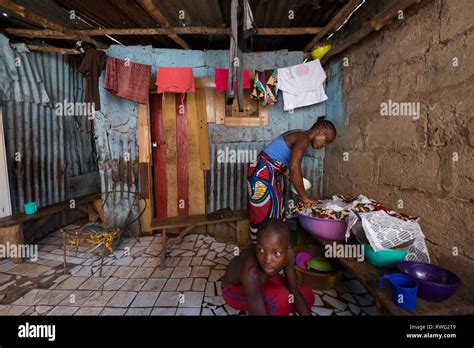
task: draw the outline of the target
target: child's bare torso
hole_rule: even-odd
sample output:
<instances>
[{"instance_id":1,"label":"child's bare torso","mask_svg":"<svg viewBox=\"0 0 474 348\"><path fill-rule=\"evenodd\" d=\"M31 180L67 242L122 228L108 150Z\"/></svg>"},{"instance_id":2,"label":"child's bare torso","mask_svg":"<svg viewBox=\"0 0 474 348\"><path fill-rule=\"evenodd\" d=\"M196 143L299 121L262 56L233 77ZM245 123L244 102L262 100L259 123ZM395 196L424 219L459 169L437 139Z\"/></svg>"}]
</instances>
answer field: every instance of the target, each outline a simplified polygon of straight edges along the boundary
<instances>
[{"instance_id":1,"label":"child's bare torso","mask_svg":"<svg viewBox=\"0 0 474 348\"><path fill-rule=\"evenodd\" d=\"M223 287L233 284L241 284L242 272L249 271L255 267L259 270L260 280L260 284L263 285L267 280L269 276L262 270L256 256L256 250L253 244L242 251L239 256L235 257L228 265L226 271L222 284Z\"/></svg>"}]
</instances>

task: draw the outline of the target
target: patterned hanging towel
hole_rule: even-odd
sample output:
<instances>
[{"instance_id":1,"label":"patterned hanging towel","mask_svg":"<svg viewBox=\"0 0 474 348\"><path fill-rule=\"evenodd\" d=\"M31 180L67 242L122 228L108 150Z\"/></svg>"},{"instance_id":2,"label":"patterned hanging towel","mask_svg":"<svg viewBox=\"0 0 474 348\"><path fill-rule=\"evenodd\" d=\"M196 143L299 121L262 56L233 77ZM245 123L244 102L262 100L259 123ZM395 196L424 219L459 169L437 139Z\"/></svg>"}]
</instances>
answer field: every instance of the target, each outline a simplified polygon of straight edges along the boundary
<instances>
[{"instance_id":1,"label":"patterned hanging towel","mask_svg":"<svg viewBox=\"0 0 474 348\"><path fill-rule=\"evenodd\" d=\"M106 73L105 80L105 88L112 94L118 97L130 100L139 103L144 104L148 104L148 98L150 82L149 77L151 73L151 66L118 59L111 57L107 57Z\"/></svg>"},{"instance_id":2,"label":"patterned hanging towel","mask_svg":"<svg viewBox=\"0 0 474 348\"><path fill-rule=\"evenodd\" d=\"M277 103L277 93L276 89L277 81L277 69L272 69L274 70L255 71L255 75L254 86L251 95L252 98L257 100L260 104L265 105L271 105Z\"/></svg>"}]
</instances>

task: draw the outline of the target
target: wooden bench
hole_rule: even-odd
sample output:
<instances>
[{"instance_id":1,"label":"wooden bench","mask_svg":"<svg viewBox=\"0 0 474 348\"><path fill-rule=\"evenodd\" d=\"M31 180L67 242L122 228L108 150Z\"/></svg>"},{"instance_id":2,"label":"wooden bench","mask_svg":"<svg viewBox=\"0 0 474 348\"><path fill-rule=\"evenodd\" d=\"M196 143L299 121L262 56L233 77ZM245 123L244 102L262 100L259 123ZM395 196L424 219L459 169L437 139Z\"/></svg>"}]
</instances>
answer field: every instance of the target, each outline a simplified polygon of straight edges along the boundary
<instances>
[{"instance_id":1,"label":"wooden bench","mask_svg":"<svg viewBox=\"0 0 474 348\"><path fill-rule=\"evenodd\" d=\"M45 207L38 209L36 213L29 215L22 213L20 213L6 217L0 219L0 243L14 245L20 245L24 243L23 224L27 222L38 220L37 227L41 226L48 220L51 215L59 213L69 208L71 203L71 198L70 200ZM75 208L88 214L90 220L95 221L99 216L103 221L100 210L101 194L91 194L82 197L74 198L75 204ZM21 257L11 259L15 263L21 263L22 261ZM88 207L90 204L92 208Z\"/></svg>"},{"instance_id":2,"label":"wooden bench","mask_svg":"<svg viewBox=\"0 0 474 348\"><path fill-rule=\"evenodd\" d=\"M392 300L391 289L388 283L381 290L379 287L379 280L382 275L399 272L395 269L377 267L366 262L368 261L360 262L353 258L338 258L339 263L352 272L357 279L366 287L376 300L376 304L380 314L388 314L400 316L405 315L470 315L474 314L474 304L472 300L472 289L470 284L462 284L460 289L450 298L442 302L431 302L417 297L416 311L407 311L394 304ZM323 246L328 245L333 245L334 242L321 239L315 238L317 242ZM335 244L344 244L342 241Z\"/></svg>"},{"instance_id":3,"label":"wooden bench","mask_svg":"<svg viewBox=\"0 0 474 348\"><path fill-rule=\"evenodd\" d=\"M233 216L224 218L217 220L208 220L204 214L185 216L181 216L166 218L153 219L151 225L151 231L162 230L162 242L161 261L160 268L164 270L168 247L176 243L179 243L186 234L196 227L224 223L229 224L233 227L237 234L237 244L242 247L246 246L250 242L248 217L246 210L234 211ZM168 245L167 237L168 233L177 234L178 236ZM176 232L176 229L185 228L180 232Z\"/></svg>"}]
</instances>

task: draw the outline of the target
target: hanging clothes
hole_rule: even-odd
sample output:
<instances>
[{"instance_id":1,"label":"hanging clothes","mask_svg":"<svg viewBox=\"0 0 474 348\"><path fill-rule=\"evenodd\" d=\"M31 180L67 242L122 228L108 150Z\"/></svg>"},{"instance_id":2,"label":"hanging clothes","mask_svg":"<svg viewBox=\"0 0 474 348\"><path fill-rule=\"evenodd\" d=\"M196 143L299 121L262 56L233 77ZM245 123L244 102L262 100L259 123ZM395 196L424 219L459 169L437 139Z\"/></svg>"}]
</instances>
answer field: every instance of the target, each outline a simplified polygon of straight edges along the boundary
<instances>
[{"instance_id":1,"label":"hanging clothes","mask_svg":"<svg viewBox=\"0 0 474 348\"><path fill-rule=\"evenodd\" d=\"M98 85L101 72L105 68L107 59L106 58L106 54L102 51L97 51L95 47L91 46L85 50L85 53L80 65L78 71L84 75L86 79L86 84L85 103L94 103L94 110L101 110L100 97Z\"/></svg>"},{"instance_id":2,"label":"hanging clothes","mask_svg":"<svg viewBox=\"0 0 474 348\"><path fill-rule=\"evenodd\" d=\"M250 38L258 33L258 30L254 20L253 14L250 6L248 0L243 0L243 38L246 39Z\"/></svg>"},{"instance_id":3,"label":"hanging clothes","mask_svg":"<svg viewBox=\"0 0 474 348\"><path fill-rule=\"evenodd\" d=\"M30 53L26 45L22 43L11 44L8 38L0 33L0 101L10 101L42 104L44 105L52 101L49 96L42 78L41 74L36 64L34 64L34 54Z\"/></svg>"},{"instance_id":4,"label":"hanging clothes","mask_svg":"<svg viewBox=\"0 0 474 348\"><path fill-rule=\"evenodd\" d=\"M192 68L161 67L159 67L158 70L155 83L157 87L157 92L162 93L167 92L178 93L195 92L195 84L194 79L193 72Z\"/></svg>"},{"instance_id":5,"label":"hanging clothes","mask_svg":"<svg viewBox=\"0 0 474 348\"><path fill-rule=\"evenodd\" d=\"M143 104L148 104L148 99L150 81L149 79L151 72L151 66L142 64L134 63L111 57L107 57L107 61L105 81L105 89L115 96Z\"/></svg>"},{"instance_id":6,"label":"hanging clothes","mask_svg":"<svg viewBox=\"0 0 474 348\"><path fill-rule=\"evenodd\" d=\"M226 93L226 105L232 105L235 98L234 85L236 81L238 87L236 88L239 111L244 112L243 91L243 53L241 47L238 45L239 41L239 32L242 34L243 27L238 25L239 0L231 0L231 32L229 54L229 62L230 72L227 84Z\"/></svg>"},{"instance_id":7,"label":"hanging clothes","mask_svg":"<svg viewBox=\"0 0 474 348\"><path fill-rule=\"evenodd\" d=\"M215 78L216 90L220 92L225 92L227 87L229 75L229 70L224 68L215 68ZM248 70L244 70L243 74L243 88L246 89L252 88L251 87L249 79L249 72ZM234 84L234 92L236 92L236 87L237 89L236 81Z\"/></svg>"},{"instance_id":8,"label":"hanging clothes","mask_svg":"<svg viewBox=\"0 0 474 348\"><path fill-rule=\"evenodd\" d=\"M251 97L256 100L262 105L271 105L277 103L277 89L276 91L277 83L277 69L272 69L274 70L255 71L255 77L253 89L251 93Z\"/></svg>"},{"instance_id":9,"label":"hanging clothes","mask_svg":"<svg viewBox=\"0 0 474 348\"><path fill-rule=\"evenodd\" d=\"M323 84L326 78L326 74L321 65L319 60L314 60L310 62L285 68L278 69L278 77L277 90L282 90L283 93L284 111L292 110L296 108L314 104L327 100L327 96L325 93Z\"/></svg>"}]
</instances>

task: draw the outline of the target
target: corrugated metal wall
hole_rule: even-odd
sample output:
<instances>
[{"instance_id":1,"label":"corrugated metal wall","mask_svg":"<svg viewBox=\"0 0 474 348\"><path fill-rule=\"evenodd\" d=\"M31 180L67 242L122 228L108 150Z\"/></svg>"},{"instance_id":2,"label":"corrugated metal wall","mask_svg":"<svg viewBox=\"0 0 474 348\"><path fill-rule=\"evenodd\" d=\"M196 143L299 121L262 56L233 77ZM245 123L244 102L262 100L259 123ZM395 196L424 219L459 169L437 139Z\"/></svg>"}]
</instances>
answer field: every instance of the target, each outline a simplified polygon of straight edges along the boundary
<instances>
[{"instance_id":1,"label":"corrugated metal wall","mask_svg":"<svg viewBox=\"0 0 474 348\"><path fill-rule=\"evenodd\" d=\"M261 150L265 144L264 142L248 142L244 143L210 143L211 166L211 170L206 172L206 197L207 201L206 208L208 212L214 211L225 207L229 207L235 210L246 209L247 199L247 183L246 178L247 168L249 164L247 160L255 157L255 153ZM234 153L241 153L246 155L241 157L242 161L235 163L231 163L224 161L218 161L219 154L224 154L232 151L236 151Z\"/></svg>"},{"instance_id":2,"label":"corrugated metal wall","mask_svg":"<svg viewBox=\"0 0 474 348\"><path fill-rule=\"evenodd\" d=\"M16 83L19 92L13 100L2 102L8 167L13 213L22 212L24 202L37 201L39 208L72 198L69 194L68 179L72 177L98 171L91 124L87 117L65 116L55 116L54 105L59 102L82 102L85 89L85 80L72 66L67 64L64 56L60 54L37 52L28 53L23 50L14 50L15 57L20 59L20 64L17 68L19 79ZM44 100L44 90L48 96Z\"/></svg>"},{"instance_id":3,"label":"corrugated metal wall","mask_svg":"<svg viewBox=\"0 0 474 348\"><path fill-rule=\"evenodd\" d=\"M206 176L207 193L206 210L210 212L223 208L229 207L235 210L246 209L247 201L247 187L246 176L248 163L218 163L218 151L223 151L227 148L236 151L260 151L274 139L284 132L293 129L309 129L318 118L326 113L326 107L324 103L294 110L294 113L284 112L282 100L275 105L268 107L269 113L269 125L256 128L231 128L221 125L209 124L209 137L211 157L211 169ZM244 64L246 68L271 69L269 68L289 66L302 63L303 59L303 52L290 52L282 51L253 53L244 55ZM311 198L321 198L324 150L318 150L308 149L302 161L303 176L311 181L313 186L309 192ZM227 54L223 54L217 51L209 51L206 56L206 64L213 66L224 67L228 65ZM297 197L291 192L289 182L286 180L285 198L287 202L291 199L298 201ZM209 69L208 74L212 76L213 70ZM278 96L282 98L281 91Z\"/></svg>"}]
</instances>

